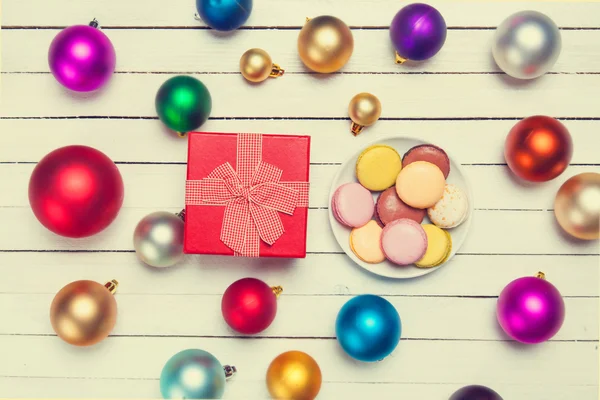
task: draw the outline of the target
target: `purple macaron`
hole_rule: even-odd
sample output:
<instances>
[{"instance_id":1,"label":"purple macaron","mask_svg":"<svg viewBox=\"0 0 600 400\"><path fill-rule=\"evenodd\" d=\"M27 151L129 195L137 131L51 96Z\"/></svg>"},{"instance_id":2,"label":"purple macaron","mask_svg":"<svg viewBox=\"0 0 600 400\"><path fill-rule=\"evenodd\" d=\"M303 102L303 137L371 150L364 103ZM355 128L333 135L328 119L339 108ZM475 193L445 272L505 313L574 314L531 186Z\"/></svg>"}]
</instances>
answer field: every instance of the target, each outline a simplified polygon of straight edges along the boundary
<instances>
[{"instance_id":1,"label":"purple macaron","mask_svg":"<svg viewBox=\"0 0 600 400\"><path fill-rule=\"evenodd\" d=\"M420 260L426 252L428 244L427 236L424 230L420 224L410 219L405 218L398 219L387 224L383 230L381 240L381 247L383 252L388 260L396 264L403 266L412 264Z\"/></svg>"},{"instance_id":2,"label":"purple macaron","mask_svg":"<svg viewBox=\"0 0 600 400\"><path fill-rule=\"evenodd\" d=\"M340 186L335 192L332 198L331 208L333 214L337 221L346 226L354 228L362 227L373 218L374 210L374 201L371 192L358 183L348 183Z\"/></svg>"}]
</instances>

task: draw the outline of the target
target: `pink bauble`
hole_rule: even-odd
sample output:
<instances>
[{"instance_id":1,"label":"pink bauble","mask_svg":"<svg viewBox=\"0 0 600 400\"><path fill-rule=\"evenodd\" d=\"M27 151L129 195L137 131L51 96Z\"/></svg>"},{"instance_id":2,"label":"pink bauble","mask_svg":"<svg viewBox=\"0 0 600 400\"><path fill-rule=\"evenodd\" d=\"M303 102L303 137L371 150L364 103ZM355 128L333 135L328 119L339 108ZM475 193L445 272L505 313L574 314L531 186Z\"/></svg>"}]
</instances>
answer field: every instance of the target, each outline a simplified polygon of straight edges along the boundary
<instances>
[{"instance_id":1,"label":"pink bauble","mask_svg":"<svg viewBox=\"0 0 600 400\"><path fill-rule=\"evenodd\" d=\"M53 40L50 46L48 57L49 65L52 73L59 83L71 90L81 92L89 92L100 88L109 80L115 68L116 56L114 48L111 42L105 34L96 28L97 23L92 21L91 26L79 25L69 27L61 31Z\"/></svg>"},{"instance_id":2,"label":"pink bauble","mask_svg":"<svg viewBox=\"0 0 600 400\"><path fill-rule=\"evenodd\" d=\"M497 304L497 318L503 330L512 338L522 343L533 344L542 342L552 338L560 329L565 319L565 309L564 302L559 291L550 283L545 280L542 273L541 277L525 277L514 280L505 287L499 297Z\"/></svg>"}]
</instances>

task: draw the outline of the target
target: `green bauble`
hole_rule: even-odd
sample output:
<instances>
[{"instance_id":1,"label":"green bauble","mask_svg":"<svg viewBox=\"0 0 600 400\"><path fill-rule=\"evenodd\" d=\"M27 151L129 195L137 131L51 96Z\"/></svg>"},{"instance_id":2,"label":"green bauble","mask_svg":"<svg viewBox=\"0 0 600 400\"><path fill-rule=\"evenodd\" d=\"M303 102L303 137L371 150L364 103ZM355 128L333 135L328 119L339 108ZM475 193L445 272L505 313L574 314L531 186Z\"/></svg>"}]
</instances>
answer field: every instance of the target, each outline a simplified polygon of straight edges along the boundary
<instances>
[{"instance_id":1,"label":"green bauble","mask_svg":"<svg viewBox=\"0 0 600 400\"><path fill-rule=\"evenodd\" d=\"M211 97L209 91L203 83L197 79L189 76L175 76L164 82L157 92L155 103L157 113L161 121L171 129L181 134L194 130L201 126L209 117L212 105Z\"/></svg>"}]
</instances>

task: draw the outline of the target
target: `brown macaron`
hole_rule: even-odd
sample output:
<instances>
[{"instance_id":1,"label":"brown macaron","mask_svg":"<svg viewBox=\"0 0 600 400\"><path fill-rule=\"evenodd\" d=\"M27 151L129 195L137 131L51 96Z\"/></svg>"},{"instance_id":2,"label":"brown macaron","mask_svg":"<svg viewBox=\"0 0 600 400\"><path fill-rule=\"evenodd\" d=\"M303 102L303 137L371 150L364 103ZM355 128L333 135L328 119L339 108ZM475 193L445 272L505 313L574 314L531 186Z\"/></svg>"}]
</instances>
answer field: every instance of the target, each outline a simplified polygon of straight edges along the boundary
<instances>
[{"instance_id":1,"label":"brown macaron","mask_svg":"<svg viewBox=\"0 0 600 400\"><path fill-rule=\"evenodd\" d=\"M425 161L436 165L442 172L446 180L450 172L450 161L448 156L444 150L436 146L428 144L416 146L410 149L404 154L402 162L403 168L410 164L417 161Z\"/></svg>"},{"instance_id":2,"label":"brown macaron","mask_svg":"<svg viewBox=\"0 0 600 400\"><path fill-rule=\"evenodd\" d=\"M387 189L380 194L377 200L376 207L376 213L379 220L384 226L395 220L403 218L407 218L419 223L421 223L427 213L427 209L419 209L411 207L402 201L398 196L395 187Z\"/></svg>"}]
</instances>

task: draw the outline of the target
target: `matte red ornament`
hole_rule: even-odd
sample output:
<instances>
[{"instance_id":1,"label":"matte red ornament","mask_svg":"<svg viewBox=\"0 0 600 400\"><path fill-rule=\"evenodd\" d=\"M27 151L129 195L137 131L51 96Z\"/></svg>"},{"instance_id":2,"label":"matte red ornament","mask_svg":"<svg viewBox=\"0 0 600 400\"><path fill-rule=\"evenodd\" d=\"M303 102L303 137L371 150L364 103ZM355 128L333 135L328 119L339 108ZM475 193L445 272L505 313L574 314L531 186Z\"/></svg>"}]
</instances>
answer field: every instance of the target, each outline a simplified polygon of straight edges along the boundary
<instances>
[{"instance_id":1,"label":"matte red ornament","mask_svg":"<svg viewBox=\"0 0 600 400\"><path fill-rule=\"evenodd\" d=\"M520 178L528 181L541 182L552 180L561 174L568 166L572 156L573 149L571 136L565 126L556 119L545 116L532 116L522 120L513 127L506 138L505 147L505 159L512 172Z\"/></svg>"},{"instance_id":2,"label":"matte red ornament","mask_svg":"<svg viewBox=\"0 0 600 400\"><path fill-rule=\"evenodd\" d=\"M59 235L76 238L90 236L103 230L115 219L122 205L124 193L123 182L118 169L111 159L101 152L90 147L76 145L57 149L45 156L34 169L29 184L29 202L36 217L46 228Z\"/></svg>"},{"instance_id":3,"label":"matte red ornament","mask_svg":"<svg viewBox=\"0 0 600 400\"><path fill-rule=\"evenodd\" d=\"M244 278L235 282L228 287L223 296L221 306L223 316L227 324L236 331L243 334L253 334L258 333L266 329L272 322L276 316L277 308L277 297L283 291L280 286L274 287L270 287L262 281L254 278Z\"/></svg>"}]
</instances>

